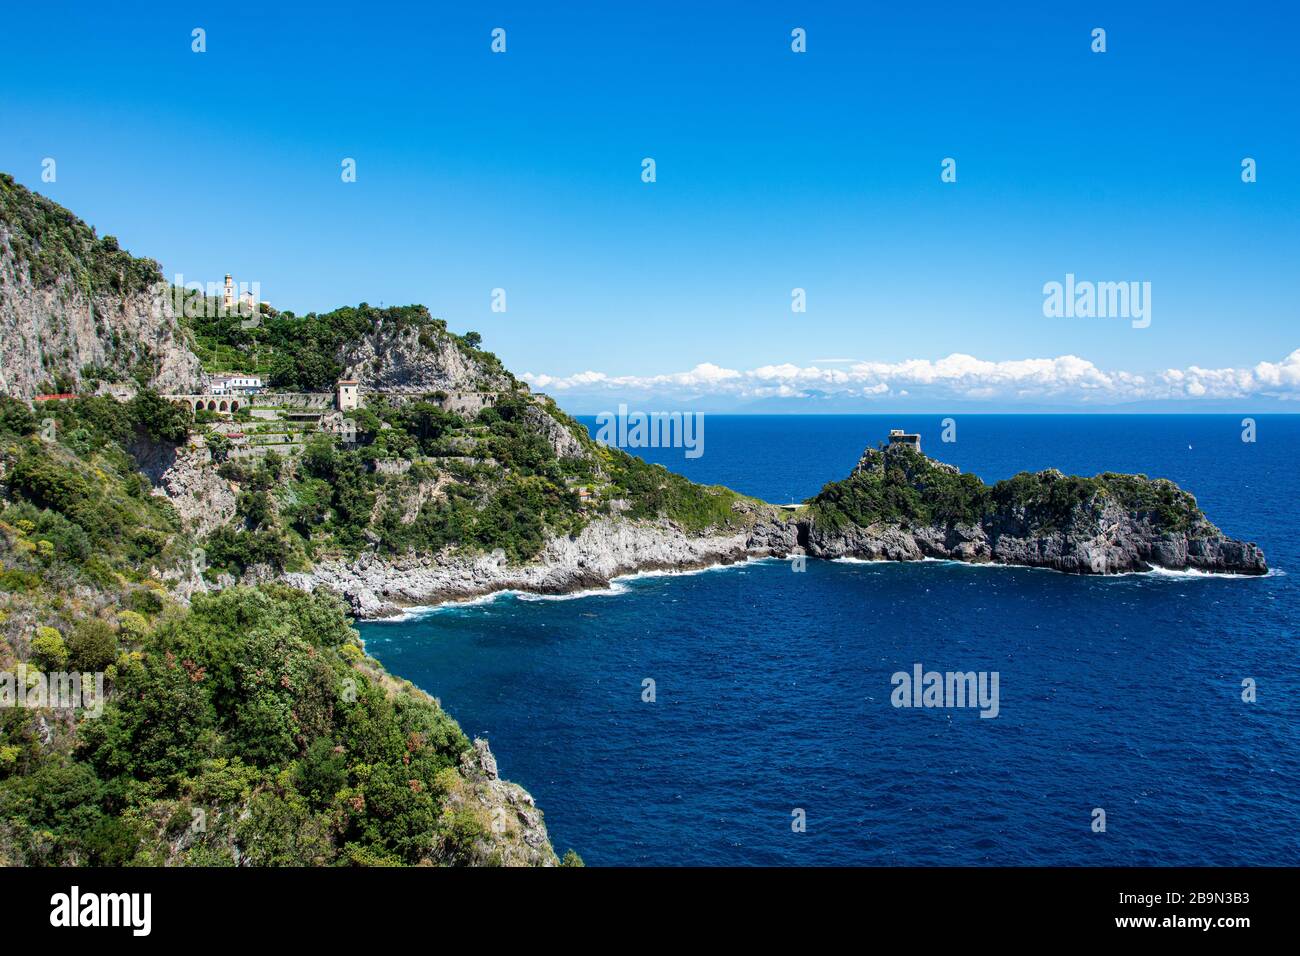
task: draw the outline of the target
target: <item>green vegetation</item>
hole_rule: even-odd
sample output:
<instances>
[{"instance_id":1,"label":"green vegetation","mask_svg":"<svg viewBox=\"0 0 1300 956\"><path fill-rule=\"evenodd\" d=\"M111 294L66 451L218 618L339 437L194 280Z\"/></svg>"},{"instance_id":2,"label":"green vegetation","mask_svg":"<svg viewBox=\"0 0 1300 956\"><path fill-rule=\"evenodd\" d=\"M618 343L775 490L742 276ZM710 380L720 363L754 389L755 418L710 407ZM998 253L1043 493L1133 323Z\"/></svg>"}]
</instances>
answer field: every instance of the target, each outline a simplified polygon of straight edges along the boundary
<instances>
[{"instance_id":1,"label":"green vegetation","mask_svg":"<svg viewBox=\"0 0 1300 956\"><path fill-rule=\"evenodd\" d=\"M292 457L239 458L238 442L213 430L218 417L174 406L145 387L127 404L93 396L32 408L0 395L0 671L102 673L107 697L101 715L0 708L0 864L386 865L504 862L464 763L471 744L434 700L388 676L364 654L339 602L276 585L230 587L181 603L171 588L192 584L192 551L204 548L208 583L260 566L289 571L328 555L502 551L513 562L535 557L550 536L577 534L596 513L672 521L689 532L741 528L755 503L725 488L699 486L664 468L595 442L552 403L531 397L472 332L457 337L422 307L351 307L302 317L265 308L255 326L203 304L196 317L181 319L208 369L260 372L275 389L331 391L346 347L375 332L411 336L426 350L457 348L475 371L476 386L506 393L472 419L447 410L445 393L399 404L376 396L350 416L358 439L344 446L332 434L313 433ZM1023 474L991 486L904 448L870 453L850 478L829 484L806 506L811 521L832 527L890 522L910 526L997 522L1044 533L1095 520L1109 501L1165 530L1212 533L1190 494L1144 476ZM133 258L62 209L0 176L0 214L34 283L47 288L68 274L88 293L137 293L159 278L157 263ZM140 468L167 457L199 427L222 477L234 484L234 518L195 540ZM313 425L301 416L273 427L298 441ZM85 379L115 380L113 369L83 369ZM265 436L246 407L237 417ZM67 372L50 386L64 391Z\"/></svg>"},{"instance_id":2,"label":"green vegetation","mask_svg":"<svg viewBox=\"0 0 1300 956\"><path fill-rule=\"evenodd\" d=\"M356 862L398 864L475 859L488 821L448 806L446 797L463 784L456 768L470 742L434 701L417 692L394 693L373 665L365 665L341 604L283 587L230 590L197 599L190 610L165 614L133 647L116 654L108 669L112 694L101 717L82 719L67 747L52 752L41 746L34 711L7 711L0 738L10 756L0 778L0 859L7 863L124 865L197 864L323 865Z\"/></svg>"},{"instance_id":3,"label":"green vegetation","mask_svg":"<svg viewBox=\"0 0 1300 956\"><path fill-rule=\"evenodd\" d=\"M139 563L162 558L179 530L179 520L170 503L150 494L149 480L139 473L126 448L157 433L180 436L186 414L148 393L125 406L104 397L48 404L41 413L53 419L59 442L44 441L35 434L35 416L29 421L9 410L13 399L0 398L0 422L7 421L18 428L0 430L0 459L6 472L6 506L0 516L22 551L32 553L65 584L78 581L101 587L115 576L136 574Z\"/></svg>"},{"instance_id":4,"label":"green vegetation","mask_svg":"<svg viewBox=\"0 0 1300 956\"><path fill-rule=\"evenodd\" d=\"M1167 531L1188 533L1197 538L1218 534L1220 530L1206 519L1192 494L1181 489L1169 479L1151 479L1143 474L1133 475L1106 472L1098 476L1108 494L1114 497L1127 512L1142 516L1159 528Z\"/></svg>"},{"instance_id":5,"label":"green vegetation","mask_svg":"<svg viewBox=\"0 0 1300 956\"><path fill-rule=\"evenodd\" d=\"M909 448L870 451L866 465L844 480L828 483L809 504L812 519L830 528L883 522L912 527L983 523L993 521L1010 522L1033 534L1070 530L1076 523L1096 520L1109 499L1128 512L1149 521L1157 530L1205 535L1218 532L1202 515L1193 496L1166 480L1152 480L1143 475L1102 474L1091 478L1065 475L1051 470L1034 473L1022 473L988 487L974 475L960 473Z\"/></svg>"},{"instance_id":6,"label":"green vegetation","mask_svg":"<svg viewBox=\"0 0 1300 956\"><path fill-rule=\"evenodd\" d=\"M979 523L989 511L989 490L975 475L957 473L954 469L933 462L909 447L870 451L868 464L841 481L828 483L810 503L812 519L833 529L850 525L868 526L877 522L893 523L911 527L960 523Z\"/></svg>"},{"instance_id":7,"label":"green vegetation","mask_svg":"<svg viewBox=\"0 0 1300 956\"><path fill-rule=\"evenodd\" d=\"M484 410L474 426L426 401L397 407L378 402L356 415L362 446L344 451L327 435L310 439L297 466L288 476L280 496L282 516L307 549L338 548L352 552L374 543L386 553L436 552L448 546L479 550L503 549L515 561L532 557L543 547L547 532L575 532L584 521L578 502L565 480L582 471L577 463L558 460L552 447L526 424L530 400L506 398L498 407ZM415 466L404 476L386 477L373 471L375 461L420 458L439 455ZM440 495L427 495L408 520L404 520L405 501L432 482L439 485ZM481 464L465 463L450 440L468 440Z\"/></svg>"},{"instance_id":8,"label":"green vegetation","mask_svg":"<svg viewBox=\"0 0 1300 956\"><path fill-rule=\"evenodd\" d=\"M577 535L595 511L577 496L577 487L599 487L602 501L623 500L631 518L669 517L687 530L731 527L739 520L732 507L741 497L724 488L706 488L622 452L595 445L580 426L552 406L520 393L508 394L471 421L438 406L438 396L398 405L378 397L350 416L358 427L355 447L344 447L328 434L310 435L300 456L287 460L226 460L218 472L240 486L235 523L215 529L203 542L211 572L239 573L258 563L292 569L329 554L353 555L372 548L389 555L437 553L447 548L475 553L501 550L514 562L536 557L550 535ZM545 436L547 426L569 430L582 454L561 458ZM228 453L228 444L218 439L210 444L218 458ZM410 466L398 472L384 471L383 464Z\"/></svg>"},{"instance_id":9,"label":"green vegetation","mask_svg":"<svg viewBox=\"0 0 1300 956\"><path fill-rule=\"evenodd\" d=\"M8 174L0 173L0 218L11 230L10 244L19 262L26 265L32 284L42 288L51 288L66 274L89 296L102 291L127 295L145 291L161 279L161 269L155 260L137 258L122 250L114 236L98 237L93 229L60 205L23 187Z\"/></svg>"},{"instance_id":10,"label":"green vegetation","mask_svg":"<svg viewBox=\"0 0 1300 956\"><path fill-rule=\"evenodd\" d=\"M246 327L246 318L236 310L225 311L213 300L203 300L197 290L182 294L185 307L178 310L181 325L190 332L194 350L208 371L242 370L262 375L272 388L287 391L332 391L343 370L338 360L343 349L381 326L390 333L416 328L421 346L432 350L443 337L494 376L514 381L494 354L480 350L481 336L473 332L460 337L448 331L445 321L432 317L425 306L415 305L381 308L366 304L299 316L291 312L264 309L256 326Z\"/></svg>"},{"instance_id":11,"label":"green vegetation","mask_svg":"<svg viewBox=\"0 0 1300 956\"><path fill-rule=\"evenodd\" d=\"M171 407L148 394L127 406L91 397L40 409L56 420L56 441L39 438L38 418L9 398L0 401L0 669L102 673L107 700L101 714L0 707L0 865L366 865L499 863L504 851L459 765L472 748L456 724L425 694L393 679L365 655L339 601L273 584L198 596L188 609L174 601L162 579L187 566L191 547L169 502L150 493L129 448L180 435ZM272 492L291 469L270 455L247 474L236 535L280 534ZM333 446L311 456L311 467L345 471Z\"/></svg>"},{"instance_id":12,"label":"green vegetation","mask_svg":"<svg viewBox=\"0 0 1300 956\"><path fill-rule=\"evenodd\" d=\"M642 459L613 448L600 448L599 453L603 458L613 485L612 495L627 500L630 506L627 515L633 518L667 517L689 531L701 531L708 528L724 529L736 525L737 519L732 506L744 497L725 487L698 485L660 465L647 463Z\"/></svg>"}]
</instances>

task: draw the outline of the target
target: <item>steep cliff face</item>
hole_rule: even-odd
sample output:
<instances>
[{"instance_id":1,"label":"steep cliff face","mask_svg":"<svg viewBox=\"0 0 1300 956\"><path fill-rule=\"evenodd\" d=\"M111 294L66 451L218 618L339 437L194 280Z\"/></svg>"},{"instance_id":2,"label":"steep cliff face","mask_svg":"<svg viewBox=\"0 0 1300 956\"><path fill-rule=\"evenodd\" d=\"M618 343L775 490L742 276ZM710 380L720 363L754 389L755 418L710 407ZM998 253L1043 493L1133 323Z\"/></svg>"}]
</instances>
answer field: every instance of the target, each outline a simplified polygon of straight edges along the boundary
<instances>
[{"instance_id":1,"label":"steep cliff face","mask_svg":"<svg viewBox=\"0 0 1300 956\"><path fill-rule=\"evenodd\" d=\"M434 320L423 323L398 322L380 320L360 339L343 347L338 358L347 376L358 380L363 390L418 394L440 391L495 391L523 387L490 356L467 346L460 339L447 333L444 326Z\"/></svg>"},{"instance_id":2,"label":"steep cliff face","mask_svg":"<svg viewBox=\"0 0 1300 956\"><path fill-rule=\"evenodd\" d=\"M26 399L50 386L80 391L91 390L96 381L125 381L138 375L161 391L199 391L206 380L198 359L185 344L169 298L158 291L162 276L156 261L135 258L119 248L112 237L97 238L92 229L67 210L0 174L0 392Z\"/></svg>"},{"instance_id":3,"label":"steep cliff face","mask_svg":"<svg viewBox=\"0 0 1300 956\"><path fill-rule=\"evenodd\" d=\"M533 405L526 410L525 417L530 427L543 437L554 452L557 458L576 458L586 456L586 449L575 434L575 427L580 430L582 426L574 426L570 418L552 407Z\"/></svg>"},{"instance_id":4,"label":"steep cliff face","mask_svg":"<svg viewBox=\"0 0 1300 956\"><path fill-rule=\"evenodd\" d=\"M207 448L140 443L130 449L136 464L154 486L155 492L170 501L188 531L202 535L234 519L236 510L237 486L220 476Z\"/></svg>"},{"instance_id":5,"label":"steep cliff face","mask_svg":"<svg viewBox=\"0 0 1300 956\"><path fill-rule=\"evenodd\" d=\"M1097 523L1065 532L1006 534L977 525L932 526L912 528L884 525L825 529L813 524L808 534L808 554L821 558L851 557L869 560L909 561L930 558L1048 568L1066 573L1113 574L1146 571L1154 568L1254 575L1268 572L1264 556L1258 546L1217 535L1201 538L1155 529L1145 523L1134 521L1120 509L1108 506Z\"/></svg>"},{"instance_id":6,"label":"steep cliff face","mask_svg":"<svg viewBox=\"0 0 1300 956\"><path fill-rule=\"evenodd\" d=\"M496 760L485 740L475 738L472 749L463 754L459 765L460 779L447 796L448 811L469 813L480 823L482 835L462 851L469 858L462 861L472 865L539 866L555 866L559 862L552 847L542 814L530 793L520 786L499 778Z\"/></svg>"}]
</instances>

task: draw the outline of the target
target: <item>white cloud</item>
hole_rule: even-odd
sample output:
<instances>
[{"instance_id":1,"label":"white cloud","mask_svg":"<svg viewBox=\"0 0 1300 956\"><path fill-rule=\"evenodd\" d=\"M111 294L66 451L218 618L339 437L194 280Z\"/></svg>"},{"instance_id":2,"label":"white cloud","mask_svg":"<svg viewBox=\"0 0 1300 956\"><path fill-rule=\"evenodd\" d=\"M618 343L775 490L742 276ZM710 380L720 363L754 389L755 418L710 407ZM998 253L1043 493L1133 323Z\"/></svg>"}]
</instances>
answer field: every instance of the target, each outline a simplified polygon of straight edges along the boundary
<instances>
[{"instance_id":1,"label":"white cloud","mask_svg":"<svg viewBox=\"0 0 1300 956\"><path fill-rule=\"evenodd\" d=\"M991 362L958 352L939 359L912 359L892 363L824 358L806 366L786 362L741 371L708 363L699 364L687 371L649 376L615 375L590 370L566 376L526 373L523 377L532 387L557 394L638 391L669 395L721 395L739 398L834 396L917 396L974 400L1049 401L1067 403L1108 404L1141 400L1178 399L1227 399L1259 396L1300 400L1300 348L1278 362L1260 362L1252 367L1207 369L1197 366L1167 369L1150 376L1122 370L1105 370L1076 355Z\"/></svg>"}]
</instances>

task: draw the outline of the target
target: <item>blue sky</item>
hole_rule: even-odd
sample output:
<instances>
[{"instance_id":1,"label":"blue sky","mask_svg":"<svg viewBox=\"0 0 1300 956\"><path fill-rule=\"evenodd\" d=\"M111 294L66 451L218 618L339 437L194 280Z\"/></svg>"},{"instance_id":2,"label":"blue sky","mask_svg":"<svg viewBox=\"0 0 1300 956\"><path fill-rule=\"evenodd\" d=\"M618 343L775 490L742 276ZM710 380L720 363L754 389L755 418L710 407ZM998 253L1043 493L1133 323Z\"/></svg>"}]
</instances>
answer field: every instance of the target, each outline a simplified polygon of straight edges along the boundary
<instances>
[{"instance_id":1,"label":"blue sky","mask_svg":"<svg viewBox=\"0 0 1300 956\"><path fill-rule=\"evenodd\" d=\"M920 403L1021 407L1286 405L1299 391L1300 188L1290 166L1300 151L1300 61L1290 49L1300 15L1189 4L925 4L908 11L863 4L553 4L314 4L272 11L264 3L133 3L130 15L101 3L11 5L0 44L0 167L186 279L259 281L264 298L299 312L359 302L424 303L457 330L476 329L508 365L577 411L595 410L621 398L728 408L870 410ZM1069 273L1086 280L1151 282L1151 326L1135 329L1127 319L1045 318L1042 286ZM1258 161L1258 183L1241 183L1242 157ZM807 30L807 54L790 51L792 28ZM357 183L340 181L342 158L357 159ZM490 52L492 28L506 29L507 53ZM57 182L41 183L42 158L57 159ZM944 157L957 160L957 183L939 181ZM191 53L192 28L206 29L207 53ZM658 182L641 182L642 158L656 159ZM1105 54L1090 51L1092 28L1107 30ZM807 312L790 311L792 288L806 289ZM506 289L507 312L490 311L492 289Z\"/></svg>"}]
</instances>

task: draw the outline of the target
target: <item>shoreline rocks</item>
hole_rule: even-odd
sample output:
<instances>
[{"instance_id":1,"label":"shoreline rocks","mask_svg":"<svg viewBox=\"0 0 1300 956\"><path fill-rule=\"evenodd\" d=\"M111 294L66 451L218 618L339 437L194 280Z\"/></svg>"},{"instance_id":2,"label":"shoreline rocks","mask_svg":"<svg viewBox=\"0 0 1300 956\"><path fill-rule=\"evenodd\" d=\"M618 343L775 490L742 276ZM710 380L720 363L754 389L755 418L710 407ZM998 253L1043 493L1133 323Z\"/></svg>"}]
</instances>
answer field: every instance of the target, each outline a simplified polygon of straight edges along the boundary
<instances>
[{"instance_id":1,"label":"shoreline rocks","mask_svg":"<svg viewBox=\"0 0 1300 956\"><path fill-rule=\"evenodd\" d=\"M980 525L908 529L887 525L826 530L795 516L760 515L750 528L729 534L688 535L670 521L595 520L576 537L551 539L535 561L511 565L502 552L469 557L445 553L387 559L370 552L353 559L326 559L308 571L283 574L283 580L308 592L322 587L342 595L358 618L392 617L406 609L480 597L507 590L544 594L562 594L607 587L618 577L655 571L684 572L768 557L783 558L798 554L820 559L851 558L888 561L950 560L1041 568L1077 574L1121 574L1158 568L1260 576L1269 570L1258 546L1214 535L1203 537L1148 533L1136 522L1120 520L1104 534L992 535Z\"/></svg>"},{"instance_id":2,"label":"shoreline rocks","mask_svg":"<svg viewBox=\"0 0 1300 956\"><path fill-rule=\"evenodd\" d=\"M737 562L758 555L749 549L749 533L742 531L730 534L688 536L669 521L639 522L620 519L598 519L575 537L551 538L535 561L510 565L502 551L470 557L445 553L386 559L368 552L354 559L328 559L317 563L310 571L285 573L283 579L307 592L323 586L342 595L359 618L389 617L411 606L421 606L512 590L554 595L607 586L617 576L654 571L684 571Z\"/></svg>"},{"instance_id":3,"label":"shoreline rocks","mask_svg":"<svg viewBox=\"0 0 1300 956\"><path fill-rule=\"evenodd\" d=\"M851 528L820 534L815 527L809 537L811 556L830 559L848 557L871 560L904 561L939 559L1050 569L1065 573L1111 575L1160 569L1257 576L1268 573L1263 553L1257 545L1220 537L1197 538L1179 534L1075 536L1057 532L1041 536L988 535L979 525L948 529L926 528L908 530L892 527Z\"/></svg>"}]
</instances>

